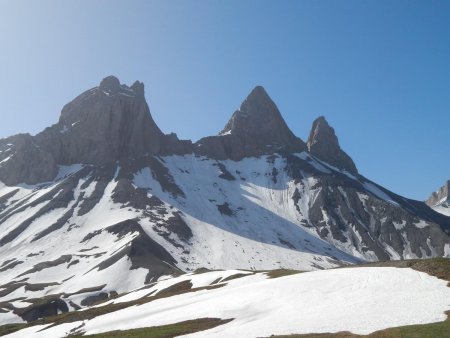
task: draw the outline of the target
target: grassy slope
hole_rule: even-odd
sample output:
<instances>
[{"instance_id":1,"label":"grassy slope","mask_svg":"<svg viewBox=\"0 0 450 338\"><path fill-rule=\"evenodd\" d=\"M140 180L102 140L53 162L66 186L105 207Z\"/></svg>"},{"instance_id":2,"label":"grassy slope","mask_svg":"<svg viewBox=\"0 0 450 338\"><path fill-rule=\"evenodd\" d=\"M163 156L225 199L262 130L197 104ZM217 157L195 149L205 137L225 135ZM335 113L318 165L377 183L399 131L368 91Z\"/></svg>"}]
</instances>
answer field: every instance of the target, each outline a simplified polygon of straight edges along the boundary
<instances>
[{"instance_id":1,"label":"grassy slope","mask_svg":"<svg viewBox=\"0 0 450 338\"><path fill-rule=\"evenodd\" d=\"M231 321L233 319L225 320L214 318L204 318L200 319L192 320L169 325L160 326L122 331L113 331L99 334L83 336L74 336L77 337L85 337L108 338L113 338L117 337L126 338L169 338L201 331L214 328L214 327L225 324Z\"/></svg>"}]
</instances>

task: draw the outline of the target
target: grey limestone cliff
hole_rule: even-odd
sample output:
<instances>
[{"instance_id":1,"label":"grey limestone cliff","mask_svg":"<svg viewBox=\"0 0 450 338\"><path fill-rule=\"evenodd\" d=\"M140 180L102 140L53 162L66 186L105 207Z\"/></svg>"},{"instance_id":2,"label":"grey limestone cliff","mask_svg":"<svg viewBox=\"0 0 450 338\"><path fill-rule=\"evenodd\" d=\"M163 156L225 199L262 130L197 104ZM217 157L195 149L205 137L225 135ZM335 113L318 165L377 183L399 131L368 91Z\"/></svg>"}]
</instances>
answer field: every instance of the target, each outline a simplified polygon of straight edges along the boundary
<instances>
[{"instance_id":1,"label":"grey limestone cliff","mask_svg":"<svg viewBox=\"0 0 450 338\"><path fill-rule=\"evenodd\" d=\"M322 115L314 121L307 143L307 146L310 153L320 159L340 169L342 169L354 174L357 174L357 169L353 161L341 148L337 137L333 128L328 123Z\"/></svg>"},{"instance_id":2,"label":"grey limestone cliff","mask_svg":"<svg viewBox=\"0 0 450 338\"><path fill-rule=\"evenodd\" d=\"M197 142L196 146L196 150L201 154L220 159L227 159L239 160L245 157L252 156L259 156L265 154L271 154L277 152L300 152L306 150L306 145L302 140L294 135L285 122L276 105L261 86L257 86L251 92L241 105L239 109L234 113L222 131L218 135L204 138Z\"/></svg>"}]
</instances>

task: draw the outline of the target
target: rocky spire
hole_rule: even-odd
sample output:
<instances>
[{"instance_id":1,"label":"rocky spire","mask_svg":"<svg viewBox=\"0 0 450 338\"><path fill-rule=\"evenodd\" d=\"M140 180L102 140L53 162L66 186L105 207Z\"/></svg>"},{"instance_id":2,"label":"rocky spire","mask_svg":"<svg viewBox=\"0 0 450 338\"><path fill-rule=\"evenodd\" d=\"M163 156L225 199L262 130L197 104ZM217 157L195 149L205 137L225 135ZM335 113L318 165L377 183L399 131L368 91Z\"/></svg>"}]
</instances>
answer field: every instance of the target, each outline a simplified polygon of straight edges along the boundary
<instances>
[{"instance_id":1,"label":"rocky spire","mask_svg":"<svg viewBox=\"0 0 450 338\"><path fill-rule=\"evenodd\" d=\"M243 102L238 110L235 111L223 130L216 136L204 138L197 143L197 150L201 153L213 157L221 159L230 158L236 160L249 156L257 156L277 152L300 152L306 150L306 146L303 141L295 136L286 124L277 107L262 86L256 86Z\"/></svg>"},{"instance_id":2,"label":"rocky spire","mask_svg":"<svg viewBox=\"0 0 450 338\"><path fill-rule=\"evenodd\" d=\"M437 191L433 192L429 198L424 202L431 207L433 207L441 204L445 202L450 202L450 180L449 180Z\"/></svg>"},{"instance_id":3,"label":"rocky spire","mask_svg":"<svg viewBox=\"0 0 450 338\"><path fill-rule=\"evenodd\" d=\"M354 174L357 174L357 169L353 161L340 147L338 139L333 128L328 123L325 118L325 117L321 116L314 121L307 143L307 146L310 153L320 159L340 169L342 169Z\"/></svg>"},{"instance_id":4,"label":"rocky spire","mask_svg":"<svg viewBox=\"0 0 450 338\"><path fill-rule=\"evenodd\" d=\"M122 158L140 156L146 154L157 154L161 148L164 135L153 120L144 96L144 84L136 82L130 87L121 84L115 76L109 76L101 81L99 86L85 92L66 105L63 109L58 123L36 136L37 142L52 153L59 164L87 163L94 164L103 164L115 161Z\"/></svg>"},{"instance_id":5,"label":"rocky spire","mask_svg":"<svg viewBox=\"0 0 450 338\"><path fill-rule=\"evenodd\" d=\"M246 135L263 136L268 143L281 145L292 142L296 138L289 129L275 104L262 86L256 86L242 103L239 109L232 116L225 127L219 135L233 134L238 135Z\"/></svg>"}]
</instances>

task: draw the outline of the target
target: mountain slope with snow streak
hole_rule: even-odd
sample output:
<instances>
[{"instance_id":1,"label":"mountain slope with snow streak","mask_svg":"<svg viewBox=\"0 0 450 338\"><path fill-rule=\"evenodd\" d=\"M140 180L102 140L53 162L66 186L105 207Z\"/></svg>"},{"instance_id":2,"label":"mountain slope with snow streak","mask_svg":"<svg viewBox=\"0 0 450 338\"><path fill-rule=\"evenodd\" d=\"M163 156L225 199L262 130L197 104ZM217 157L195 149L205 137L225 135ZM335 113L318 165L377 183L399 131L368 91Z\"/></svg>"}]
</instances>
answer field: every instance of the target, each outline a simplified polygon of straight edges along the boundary
<instances>
[{"instance_id":1,"label":"mountain slope with snow streak","mask_svg":"<svg viewBox=\"0 0 450 338\"><path fill-rule=\"evenodd\" d=\"M401 211L400 207L382 194L370 183L342 173L302 152L292 158L279 155L233 161L219 161L191 155L152 158L128 167L119 165L101 169L91 166L74 166L61 168L57 180L37 186L24 186L12 191L10 187L3 187L0 196L8 196L1 214L3 233L0 255L3 259L0 278L2 287L0 302L8 304L5 313L0 315L10 318L11 312L26 320L37 319L49 305L36 309L36 300L49 295L64 301L51 311L69 311L132 289L153 281L164 275L175 275L200 268L266 270L281 268L312 270L376 259L376 253L362 250L364 233L354 225L339 232L347 241L336 240L331 236L322 236L325 228L332 234L332 217L323 206L321 217L329 217L323 229L316 226L314 209L323 189L319 184L324 175L335 174L341 180L352 182L352 189L342 186L326 188L331 193L336 193L349 203L349 195L356 194L362 203L376 203ZM404 252L398 254L387 245L384 249L397 257L416 258L416 254L407 245ZM414 229L421 229L416 224L426 224L423 231L437 230L434 225L412 219ZM292 179L292 163L303 166ZM407 239L408 224L403 224L398 230Z\"/></svg>"},{"instance_id":2,"label":"mountain slope with snow streak","mask_svg":"<svg viewBox=\"0 0 450 338\"><path fill-rule=\"evenodd\" d=\"M100 299L138 287L165 275L172 275L201 268L217 269L222 268L261 269L289 268L305 270L333 267L342 262L355 263L358 259L337 249L311 231L298 226L291 214L279 216L266 205L275 198L283 209L282 203L291 203L288 191L264 188L261 184L270 178L254 167L251 172L245 172L242 165L242 178L247 177L241 193L239 181L230 186L227 180L220 179L216 161L195 161L193 157L165 158L172 170L197 171L200 182L189 179L179 189L186 192L184 197L165 192L148 167L138 170L130 180L123 178L126 170L120 167L105 169L101 180L96 181L97 169L87 166L76 166L61 169L60 179L34 187L26 186L18 188L11 194L9 186L0 190L0 196L9 196L0 215L4 231L0 251L2 259L0 281L0 302L7 304L5 313L0 313L0 318L15 312L26 320L39 318L41 309L34 309L35 300L51 294L64 301L55 312L71 310L90 304L86 299ZM216 183L204 181L215 177ZM175 185L180 178L175 176ZM128 203L121 203L124 197ZM205 173L207 167L211 172Z\"/></svg>"}]
</instances>

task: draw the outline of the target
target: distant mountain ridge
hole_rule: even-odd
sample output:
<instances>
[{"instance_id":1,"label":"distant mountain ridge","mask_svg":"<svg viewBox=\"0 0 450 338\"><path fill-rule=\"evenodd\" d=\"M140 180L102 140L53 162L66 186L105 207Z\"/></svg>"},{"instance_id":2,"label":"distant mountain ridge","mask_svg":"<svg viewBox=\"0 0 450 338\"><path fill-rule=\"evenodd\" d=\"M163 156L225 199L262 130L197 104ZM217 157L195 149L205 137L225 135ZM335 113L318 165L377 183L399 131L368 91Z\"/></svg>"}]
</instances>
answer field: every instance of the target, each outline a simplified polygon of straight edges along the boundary
<instances>
[{"instance_id":1,"label":"distant mountain ridge","mask_svg":"<svg viewBox=\"0 0 450 338\"><path fill-rule=\"evenodd\" d=\"M258 86L250 93L219 134L203 138L194 143L188 140L179 140L175 134L164 134L154 122L145 98L143 84L123 85L117 78L109 76L96 87L81 94L63 108L58 122L35 136L21 134L0 140L0 300L6 310L0 317L17 316L29 320L82 307L157 280L161 277L204 268L262 270L281 268L311 270L369 261L450 256L450 218L435 211L424 203L399 196L362 176L350 156L342 150L334 130L322 116L316 120L306 143L292 133L275 104L264 89Z\"/></svg>"},{"instance_id":2,"label":"distant mountain ridge","mask_svg":"<svg viewBox=\"0 0 450 338\"><path fill-rule=\"evenodd\" d=\"M450 216L450 179L437 191L433 192L429 198L424 202L436 211L445 215Z\"/></svg>"}]
</instances>

